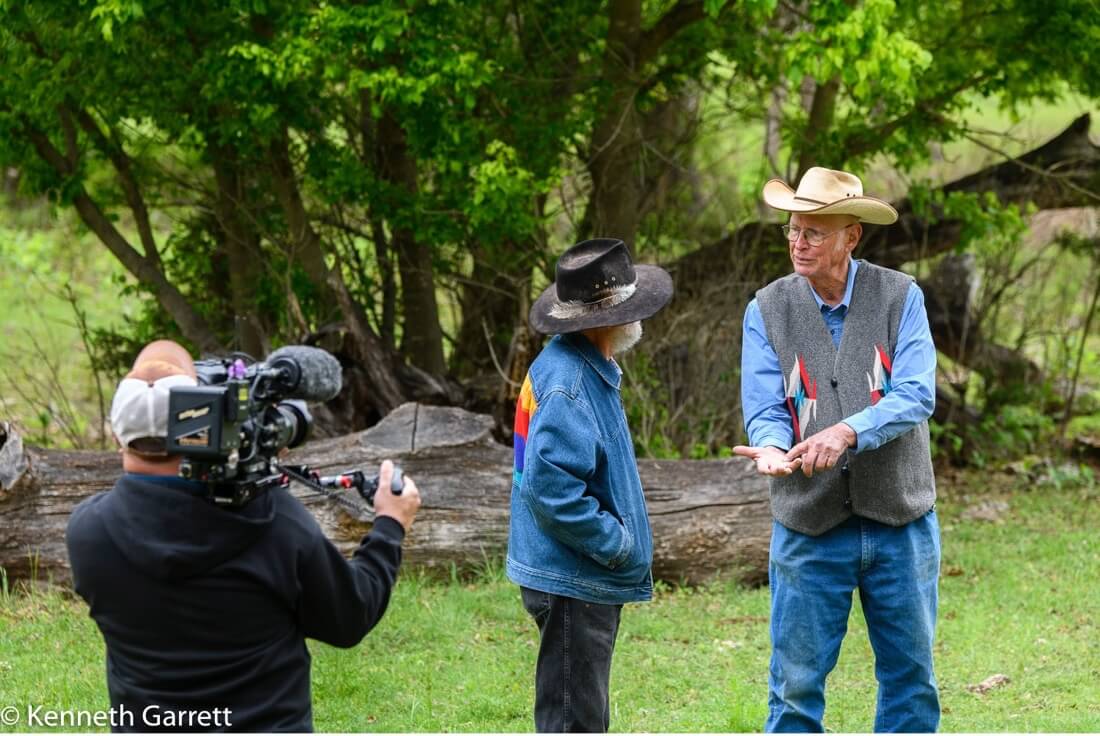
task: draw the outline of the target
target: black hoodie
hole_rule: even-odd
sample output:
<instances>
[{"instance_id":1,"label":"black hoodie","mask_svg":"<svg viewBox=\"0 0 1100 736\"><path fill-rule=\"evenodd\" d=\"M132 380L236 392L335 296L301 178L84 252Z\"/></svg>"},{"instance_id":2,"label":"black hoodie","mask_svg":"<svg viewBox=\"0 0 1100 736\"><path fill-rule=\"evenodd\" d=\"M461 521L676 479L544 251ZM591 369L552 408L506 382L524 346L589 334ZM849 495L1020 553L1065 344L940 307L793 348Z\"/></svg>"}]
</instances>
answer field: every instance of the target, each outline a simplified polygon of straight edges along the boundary
<instances>
[{"instance_id":1,"label":"black hoodie","mask_svg":"<svg viewBox=\"0 0 1100 736\"><path fill-rule=\"evenodd\" d=\"M201 497L201 486L178 478L124 474L111 491L88 498L75 509L68 524L67 542L75 589L87 602L106 643L108 688L113 707L120 713L112 725L116 731L181 730L311 731L310 656L304 641L306 636L340 647L355 646L378 621L386 609L401 557L402 525L390 517L379 517L349 562L324 535L313 516L294 498L281 488L264 494L237 511L218 507ZM205 719L187 710L211 713Z\"/></svg>"}]
</instances>

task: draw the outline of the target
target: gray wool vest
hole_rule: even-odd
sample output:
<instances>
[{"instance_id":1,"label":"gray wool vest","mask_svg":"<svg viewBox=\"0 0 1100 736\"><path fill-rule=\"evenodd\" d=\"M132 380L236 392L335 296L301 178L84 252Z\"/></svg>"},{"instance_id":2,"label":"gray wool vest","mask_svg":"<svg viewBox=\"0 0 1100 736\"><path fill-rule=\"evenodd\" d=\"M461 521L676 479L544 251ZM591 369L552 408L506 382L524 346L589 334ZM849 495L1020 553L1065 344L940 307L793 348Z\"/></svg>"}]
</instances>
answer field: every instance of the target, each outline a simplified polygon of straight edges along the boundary
<instances>
[{"instance_id":1,"label":"gray wool vest","mask_svg":"<svg viewBox=\"0 0 1100 736\"><path fill-rule=\"evenodd\" d=\"M898 329L912 277L860 260L839 348L835 347L808 281L795 273L778 279L756 293L769 341L780 359L796 443L858 412L882 397L889 388L889 373L897 343ZM770 479L772 512L776 520L791 529L816 537L855 514L897 527L926 514L935 503L935 481L931 462L928 425L925 421L876 449L857 453L848 451L833 469L807 477L799 470L789 476Z\"/></svg>"}]
</instances>

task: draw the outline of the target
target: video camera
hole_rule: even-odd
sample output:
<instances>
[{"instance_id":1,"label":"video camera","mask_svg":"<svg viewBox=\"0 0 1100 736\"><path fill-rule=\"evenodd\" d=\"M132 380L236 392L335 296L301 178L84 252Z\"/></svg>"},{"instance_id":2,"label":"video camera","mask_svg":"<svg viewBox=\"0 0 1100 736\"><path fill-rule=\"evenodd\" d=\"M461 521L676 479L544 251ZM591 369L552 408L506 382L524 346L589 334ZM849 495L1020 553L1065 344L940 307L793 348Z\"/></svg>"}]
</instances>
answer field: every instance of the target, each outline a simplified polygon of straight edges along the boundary
<instances>
[{"instance_id":1,"label":"video camera","mask_svg":"<svg viewBox=\"0 0 1100 736\"><path fill-rule=\"evenodd\" d=\"M288 486L291 478L345 503L349 500L335 493L336 489L355 488L368 504L372 504L378 481L356 469L325 478L303 466L281 465L276 458L282 450L303 444L314 422L305 401L324 402L338 395L343 381L340 363L325 350L303 346L287 346L274 351L265 362L247 362L242 358L215 358L195 362L199 386L170 388L167 436L167 453L182 456L180 476L208 484L210 498L215 504L240 507L270 488ZM398 495L402 487L401 470L395 467L391 490Z\"/></svg>"}]
</instances>

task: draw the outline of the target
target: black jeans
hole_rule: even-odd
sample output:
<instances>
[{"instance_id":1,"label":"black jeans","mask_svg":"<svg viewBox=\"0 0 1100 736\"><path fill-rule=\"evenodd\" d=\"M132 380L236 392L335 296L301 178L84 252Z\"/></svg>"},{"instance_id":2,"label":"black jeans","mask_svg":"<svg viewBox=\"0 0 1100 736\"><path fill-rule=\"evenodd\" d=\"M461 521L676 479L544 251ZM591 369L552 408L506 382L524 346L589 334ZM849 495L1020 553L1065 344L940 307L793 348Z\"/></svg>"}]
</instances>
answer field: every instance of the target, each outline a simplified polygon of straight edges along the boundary
<instances>
[{"instance_id":1,"label":"black jeans","mask_svg":"<svg viewBox=\"0 0 1100 736\"><path fill-rule=\"evenodd\" d=\"M536 672L536 690L534 711L535 727L538 732L607 732L609 725L609 688L611 661L623 605L597 604L520 587L524 606L534 619L540 631L540 644Z\"/></svg>"}]
</instances>

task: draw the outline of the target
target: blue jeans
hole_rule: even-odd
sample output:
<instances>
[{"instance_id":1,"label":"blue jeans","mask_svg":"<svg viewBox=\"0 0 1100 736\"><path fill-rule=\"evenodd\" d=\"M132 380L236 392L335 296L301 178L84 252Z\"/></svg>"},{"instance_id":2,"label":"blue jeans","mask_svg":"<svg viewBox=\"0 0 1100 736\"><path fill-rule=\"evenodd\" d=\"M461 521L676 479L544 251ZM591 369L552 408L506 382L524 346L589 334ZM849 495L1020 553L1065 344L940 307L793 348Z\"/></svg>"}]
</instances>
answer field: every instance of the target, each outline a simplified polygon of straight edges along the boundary
<instances>
[{"instance_id":1,"label":"blue jeans","mask_svg":"<svg viewBox=\"0 0 1100 736\"><path fill-rule=\"evenodd\" d=\"M847 627L853 591L858 589L875 658L875 673L879 685L874 731L879 732L935 732L940 718L938 691L933 671L932 651L937 611L940 552L939 528L934 509L924 516L902 527L893 527L855 516L818 537L808 536L774 523L770 550L771 622L772 655L769 676L769 710L765 728L766 732L823 732L825 679L835 666Z\"/></svg>"},{"instance_id":2,"label":"blue jeans","mask_svg":"<svg viewBox=\"0 0 1100 736\"><path fill-rule=\"evenodd\" d=\"M520 587L524 606L539 628L540 642L537 662L534 715L536 731L543 733L577 732L604 733L608 731L610 720L609 688L611 663L621 615L622 604L600 604Z\"/></svg>"}]
</instances>

